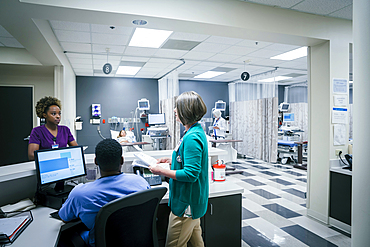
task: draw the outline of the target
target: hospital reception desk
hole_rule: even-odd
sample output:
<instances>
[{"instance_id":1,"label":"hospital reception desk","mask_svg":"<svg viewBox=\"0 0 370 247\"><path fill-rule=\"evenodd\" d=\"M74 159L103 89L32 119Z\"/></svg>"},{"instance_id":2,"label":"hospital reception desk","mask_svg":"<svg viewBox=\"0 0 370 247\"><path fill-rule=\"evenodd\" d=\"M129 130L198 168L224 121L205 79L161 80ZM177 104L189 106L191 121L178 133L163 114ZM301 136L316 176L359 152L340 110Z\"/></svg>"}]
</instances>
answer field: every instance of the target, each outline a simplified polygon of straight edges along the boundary
<instances>
[{"instance_id":1,"label":"hospital reception desk","mask_svg":"<svg viewBox=\"0 0 370 247\"><path fill-rule=\"evenodd\" d=\"M202 233L204 240L206 246L241 246L241 236L242 198L243 188L229 181L215 182L210 183L210 191L208 208L206 215L201 218ZM34 220L15 241L12 245L16 247L21 246L57 246L58 240L62 231L77 223L64 223L48 215L56 209L39 206L32 210ZM29 198L33 197L36 187L36 183L34 162L28 162L4 167L0 167L0 176L1 206L10 203L16 202L24 198ZM158 236L159 246L164 246L170 210L167 205L168 201L168 192L163 198L159 206L158 211L157 232ZM225 151L213 148L209 152L210 160L217 159L218 155L223 155ZM125 157L125 162L132 162L134 158L126 152ZM92 155L87 154L85 157L87 165L91 164ZM169 152L165 150L148 152L163 152L162 154L151 155L157 158L157 155L161 157ZM167 182L163 182L161 186L168 186ZM15 194L21 198L15 198Z\"/></svg>"}]
</instances>

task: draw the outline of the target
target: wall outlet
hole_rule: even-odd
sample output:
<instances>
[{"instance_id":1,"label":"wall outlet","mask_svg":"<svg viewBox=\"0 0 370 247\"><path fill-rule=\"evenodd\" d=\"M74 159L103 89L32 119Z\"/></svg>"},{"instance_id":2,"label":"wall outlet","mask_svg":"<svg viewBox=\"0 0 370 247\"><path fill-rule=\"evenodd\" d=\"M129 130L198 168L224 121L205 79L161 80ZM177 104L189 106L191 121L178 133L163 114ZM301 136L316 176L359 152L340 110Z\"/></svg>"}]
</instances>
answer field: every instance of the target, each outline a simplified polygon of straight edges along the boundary
<instances>
[{"instance_id":1,"label":"wall outlet","mask_svg":"<svg viewBox=\"0 0 370 247\"><path fill-rule=\"evenodd\" d=\"M335 151L335 155L338 156L339 156L339 153L343 151L340 149L336 149Z\"/></svg>"}]
</instances>

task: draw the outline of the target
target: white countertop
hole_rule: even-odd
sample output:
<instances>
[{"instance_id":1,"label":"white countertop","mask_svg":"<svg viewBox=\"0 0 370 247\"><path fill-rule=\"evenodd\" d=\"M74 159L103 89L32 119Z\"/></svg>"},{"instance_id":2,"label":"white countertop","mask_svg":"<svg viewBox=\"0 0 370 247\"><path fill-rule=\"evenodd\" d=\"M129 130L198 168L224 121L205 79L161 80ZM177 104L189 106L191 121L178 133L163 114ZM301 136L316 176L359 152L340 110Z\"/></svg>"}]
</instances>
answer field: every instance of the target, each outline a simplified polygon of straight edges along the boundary
<instances>
[{"instance_id":1,"label":"white countertop","mask_svg":"<svg viewBox=\"0 0 370 247\"><path fill-rule=\"evenodd\" d=\"M338 159L331 159L330 162L330 171L333 172L340 173L345 175L349 175L352 176L352 171L348 170L349 169L345 169L341 168L344 167L343 163Z\"/></svg>"},{"instance_id":2,"label":"white countertop","mask_svg":"<svg viewBox=\"0 0 370 247\"><path fill-rule=\"evenodd\" d=\"M29 176L33 176L36 174L35 169L35 161L31 161L17 164L9 165L0 167L0 182L4 182L7 181L21 178ZM173 150L157 150L155 151L145 151L143 152L155 158L167 157L171 157ZM220 155L227 155L227 151L221 149L215 148L209 148L209 157ZM131 162L135 159L134 152L125 152L124 155L125 162ZM85 164L94 164L95 154L85 154Z\"/></svg>"},{"instance_id":3,"label":"white countertop","mask_svg":"<svg viewBox=\"0 0 370 247\"><path fill-rule=\"evenodd\" d=\"M244 188L232 182L225 180L227 181L219 182L211 182L209 188L209 198L225 196L237 194L240 194L244 192ZM162 197L161 203L168 203L169 195L169 191L167 191L167 192L163 198ZM162 182L162 185L158 185L158 186L162 186L168 188L169 188L169 184L166 182Z\"/></svg>"}]
</instances>

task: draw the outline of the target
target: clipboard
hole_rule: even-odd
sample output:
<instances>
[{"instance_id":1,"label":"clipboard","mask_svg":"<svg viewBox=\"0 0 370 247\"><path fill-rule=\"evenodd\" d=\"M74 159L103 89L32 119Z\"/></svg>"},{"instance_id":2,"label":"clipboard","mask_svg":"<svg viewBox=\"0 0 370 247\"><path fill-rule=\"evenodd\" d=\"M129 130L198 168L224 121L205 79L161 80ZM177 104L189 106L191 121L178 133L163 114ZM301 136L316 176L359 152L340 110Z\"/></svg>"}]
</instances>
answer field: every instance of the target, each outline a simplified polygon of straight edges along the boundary
<instances>
[{"instance_id":1,"label":"clipboard","mask_svg":"<svg viewBox=\"0 0 370 247\"><path fill-rule=\"evenodd\" d=\"M33 220L33 217L31 211L25 211L8 218L1 218L0 221L0 244L6 244L13 243L17 238L27 227Z\"/></svg>"}]
</instances>

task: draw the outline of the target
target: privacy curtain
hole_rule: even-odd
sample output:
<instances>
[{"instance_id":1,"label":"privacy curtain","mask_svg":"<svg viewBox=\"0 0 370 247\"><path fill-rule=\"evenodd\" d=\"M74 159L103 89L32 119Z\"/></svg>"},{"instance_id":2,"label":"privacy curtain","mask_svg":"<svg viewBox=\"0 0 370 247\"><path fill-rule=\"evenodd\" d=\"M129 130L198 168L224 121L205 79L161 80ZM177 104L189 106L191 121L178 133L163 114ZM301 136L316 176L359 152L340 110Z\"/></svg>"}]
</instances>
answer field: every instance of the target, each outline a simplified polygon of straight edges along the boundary
<instances>
[{"instance_id":1,"label":"privacy curtain","mask_svg":"<svg viewBox=\"0 0 370 247\"><path fill-rule=\"evenodd\" d=\"M307 141L308 139L308 103L290 103L290 112L293 113L294 113L294 122L291 122L290 125L298 127L299 129L305 131L297 134L300 134L303 141Z\"/></svg>"},{"instance_id":2,"label":"privacy curtain","mask_svg":"<svg viewBox=\"0 0 370 247\"><path fill-rule=\"evenodd\" d=\"M166 126L168 127L169 131L170 138L167 139L166 146L166 150L174 149L176 145L180 139L180 124L176 121L174 113L175 103L177 97L179 93L179 87L178 74L177 70L175 70L158 81L159 103L159 112L163 113L165 114Z\"/></svg>"},{"instance_id":3,"label":"privacy curtain","mask_svg":"<svg viewBox=\"0 0 370 247\"><path fill-rule=\"evenodd\" d=\"M253 76L248 82L241 82L229 83L229 109L232 138L243 141L235 143L235 147L238 153L249 156L269 162L276 162L277 158L278 119L278 111L277 84L274 80L270 82L263 81L264 79L274 77L275 71L263 74L259 76Z\"/></svg>"}]
</instances>

